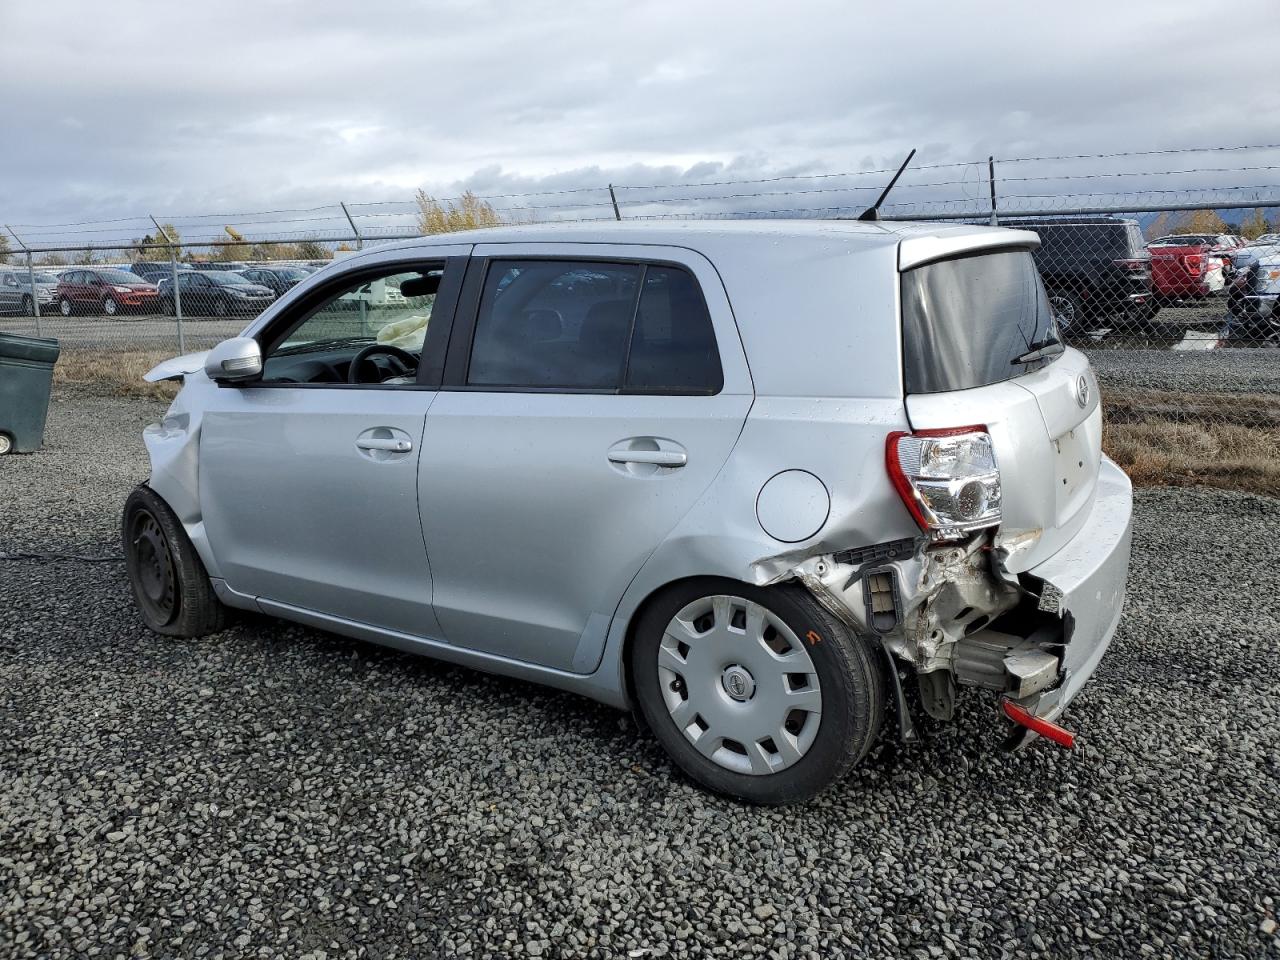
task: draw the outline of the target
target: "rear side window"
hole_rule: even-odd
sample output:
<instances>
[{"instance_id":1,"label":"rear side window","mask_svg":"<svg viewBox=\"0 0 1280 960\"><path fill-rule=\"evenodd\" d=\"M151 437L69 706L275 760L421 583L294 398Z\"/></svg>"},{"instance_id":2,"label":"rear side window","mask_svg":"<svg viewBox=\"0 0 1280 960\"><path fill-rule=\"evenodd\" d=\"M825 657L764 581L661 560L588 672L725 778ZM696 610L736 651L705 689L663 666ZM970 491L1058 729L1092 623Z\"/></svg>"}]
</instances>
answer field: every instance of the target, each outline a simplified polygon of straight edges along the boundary
<instances>
[{"instance_id":1,"label":"rear side window","mask_svg":"<svg viewBox=\"0 0 1280 960\"><path fill-rule=\"evenodd\" d=\"M692 276L680 268L652 266L647 268L631 348L624 387L626 392L686 393L717 394L723 386L723 374L710 316L700 289Z\"/></svg>"},{"instance_id":2,"label":"rear side window","mask_svg":"<svg viewBox=\"0 0 1280 960\"><path fill-rule=\"evenodd\" d=\"M581 261L495 261L490 264L481 296L467 378L468 385L547 390L584 390L641 393L717 393L722 387L722 372L707 308L694 278L681 268L646 264Z\"/></svg>"},{"instance_id":3,"label":"rear side window","mask_svg":"<svg viewBox=\"0 0 1280 960\"><path fill-rule=\"evenodd\" d=\"M1011 251L957 258L917 267L902 274L902 313L905 387L908 394L957 391L1006 381L1049 363L1063 350L1040 277L1030 251Z\"/></svg>"}]
</instances>

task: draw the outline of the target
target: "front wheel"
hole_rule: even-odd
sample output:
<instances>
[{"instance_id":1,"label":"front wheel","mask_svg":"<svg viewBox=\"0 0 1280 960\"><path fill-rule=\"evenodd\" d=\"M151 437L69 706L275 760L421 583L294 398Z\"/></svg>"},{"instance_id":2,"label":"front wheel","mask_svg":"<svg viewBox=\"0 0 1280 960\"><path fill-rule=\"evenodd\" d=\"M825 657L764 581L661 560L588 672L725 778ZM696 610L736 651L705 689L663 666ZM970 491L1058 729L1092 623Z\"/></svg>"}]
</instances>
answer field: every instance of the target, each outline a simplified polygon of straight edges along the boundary
<instances>
[{"instance_id":1,"label":"front wheel","mask_svg":"<svg viewBox=\"0 0 1280 960\"><path fill-rule=\"evenodd\" d=\"M681 585L654 600L638 621L629 664L640 715L678 766L697 783L717 792L760 804L782 804L811 798L845 774L874 745L883 724L885 684L881 654L842 625L799 586L763 588L728 580L704 579Z\"/></svg>"},{"instance_id":2,"label":"front wheel","mask_svg":"<svg viewBox=\"0 0 1280 960\"><path fill-rule=\"evenodd\" d=\"M217 318L224 318L228 316L229 310L226 301L220 298L214 302L213 313Z\"/></svg>"},{"instance_id":3,"label":"front wheel","mask_svg":"<svg viewBox=\"0 0 1280 960\"><path fill-rule=\"evenodd\" d=\"M59 303L59 312L64 317L71 317L74 311L73 305L69 299L65 297L61 297Z\"/></svg>"},{"instance_id":4,"label":"front wheel","mask_svg":"<svg viewBox=\"0 0 1280 960\"><path fill-rule=\"evenodd\" d=\"M121 523L125 560L134 599L147 627L161 635L193 638L216 632L224 626L226 610L216 596L204 566L176 516L164 500L146 485L135 487L126 502Z\"/></svg>"},{"instance_id":5,"label":"front wheel","mask_svg":"<svg viewBox=\"0 0 1280 960\"><path fill-rule=\"evenodd\" d=\"M116 317L119 311L119 305L112 297L108 296L103 303L103 310L106 315L110 317Z\"/></svg>"},{"instance_id":6,"label":"front wheel","mask_svg":"<svg viewBox=\"0 0 1280 960\"><path fill-rule=\"evenodd\" d=\"M30 317L35 316L35 310L33 298L28 295L24 295L21 304L21 311L23 315Z\"/></svg>"}]
</instances>

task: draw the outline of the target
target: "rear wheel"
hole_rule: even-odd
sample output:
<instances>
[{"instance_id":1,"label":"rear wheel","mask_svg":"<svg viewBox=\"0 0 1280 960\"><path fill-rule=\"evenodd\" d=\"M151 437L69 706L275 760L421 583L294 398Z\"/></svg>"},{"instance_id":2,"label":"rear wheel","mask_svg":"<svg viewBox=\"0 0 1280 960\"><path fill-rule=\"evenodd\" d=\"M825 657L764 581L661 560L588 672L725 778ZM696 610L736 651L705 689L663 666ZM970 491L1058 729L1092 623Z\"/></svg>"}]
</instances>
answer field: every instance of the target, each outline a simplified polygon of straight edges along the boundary
<instances>
[{"instance_id":1,"label":"rear wheel","mask_svg":"<svg viewBox=\"0 0 1280 960\"><path fill-rule=\"evenodd\" d=\"M33 298L29 295L24 295L21 304L21 310L22 314L29 317L35 315L35 311Z\"/></svg>"},{"instance_id":2,"label":"rear wheel","mask_svg":"<svg viewBox=\"0 0 1280 960\"><path fill-rule=\"evenodd\" d=\"M1048 290L1046 296L1054 313L1060 333L1066 336L1082 333L1087 328L1087 324L1083 302L1075 292L1062 290Z\"/></svg>"},{"instance_id":3,"label":"rear wheel","mask_svg":"<svg viewBox=\"0 0 1280 960\"><path fill-rule=\"evenodd\" d=\"M73 315L74 311L73 305L69 299L63 296L59 301L59 312L64 317L69 317Z\"/></svg>"},{"instance_id":4,"label":"rear wheel","mask_svg":"<svg viewBox=\"0 0 1280 960\"><path fill-rule=\"evenodd\" d=\"M13 445L12 440L6 433L0 433L0 455L8 454L12 449Z\"/></svg>"},{"instance_id":5,"label":"rear wheel","mask_svg":"<svg viewBox=\"0 0 1280 960\"><path fill-rule=\"evenodd\" d=\"M680 585L651 602L638 621L629 661L639 713L678 766L696 782L717 792L762 804L781 804L810 798L844 775L869 750L882 730L884 687L881 655L824 610L802 587L761 588L733 581L708 578Z\"/></svg>"},{"instance_id":6,"label":"rear wheel","mask_svg":"<svg viewBox=\"0 0 1280 960\"><path fill-rule=\"evenodd\" d=\"M133 596L146 625L163 636L198 637L221 630L227 612L216 596L204 566L176 516L163 499L143 484L135 488L126 502L122 522L123 547Z\"/></svg>"}]
</instances>

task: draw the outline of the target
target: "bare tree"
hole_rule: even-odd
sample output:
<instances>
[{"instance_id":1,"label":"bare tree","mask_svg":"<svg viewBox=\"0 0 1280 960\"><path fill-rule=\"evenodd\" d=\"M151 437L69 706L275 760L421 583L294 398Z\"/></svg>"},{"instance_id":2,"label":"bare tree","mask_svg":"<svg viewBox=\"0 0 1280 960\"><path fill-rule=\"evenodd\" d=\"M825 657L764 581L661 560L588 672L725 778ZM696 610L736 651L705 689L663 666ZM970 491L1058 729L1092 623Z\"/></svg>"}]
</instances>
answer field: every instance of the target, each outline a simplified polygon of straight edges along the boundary
<instances>
[{"instance_id":1,"label":"bare tree","mask_svg":"<svg viewBox=\"0 0 1280 960\"><path fill-rule=\"evenodd\" d=\"M1211 234L1228 233L1228 227L1216 211L1209 209L1188 212L1179 217L1175 227L1171 230L1171 234Z\"/></svg>"},{"instance_id":2,"label":"bare tree","mask_svg":"<svg viewBox=\"0 0 1280 960\"><path fill-rule=\"evenodd\" d=\"M1266 216L1261 208L1255 208L1242 222L1240 228L1241 236L1248 240L1252 240L1266 233L1271 232L1271 227Z\"/></svg>"}]
</instances>

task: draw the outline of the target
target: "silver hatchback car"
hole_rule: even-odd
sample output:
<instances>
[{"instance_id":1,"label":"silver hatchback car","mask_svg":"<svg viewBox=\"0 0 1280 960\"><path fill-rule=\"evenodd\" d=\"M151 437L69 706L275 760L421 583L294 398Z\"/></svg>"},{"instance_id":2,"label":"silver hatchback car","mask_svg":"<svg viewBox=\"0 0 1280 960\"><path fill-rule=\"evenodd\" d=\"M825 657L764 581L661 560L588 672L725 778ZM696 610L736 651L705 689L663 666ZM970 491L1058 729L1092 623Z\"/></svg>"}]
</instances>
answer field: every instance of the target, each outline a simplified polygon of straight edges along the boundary
<instances>
[{"instance_id":1,"label":"silver hatchback car","mask_svg":"<svg viewBox=\"0 0 1280 960\"><path fill-rule=\"evenodd\" d=\"M1063 346L1032 258L1036 234L984 227L842 222L742 222L505 227L376 246L302 280L238 336L205 353L164 362L147 377L185 381L163 421L145 429L153 474L126 502L122 528L134 595L147 625L165 635L193 637L219 629L229 607L250 610L583 694L636 712L686 774L713 790L765 804L807 799L842 775L885 733L909 742L952 715L958 687L987 690L1018 748L1042 734L1069 746L1072 735L1054 721L1098 666L1121 614L1130 549L1131 491L1127 477L1101 453L1098 385L1083 354Z\"/></svg>"}]
</instances>

